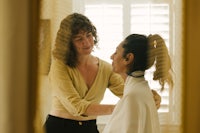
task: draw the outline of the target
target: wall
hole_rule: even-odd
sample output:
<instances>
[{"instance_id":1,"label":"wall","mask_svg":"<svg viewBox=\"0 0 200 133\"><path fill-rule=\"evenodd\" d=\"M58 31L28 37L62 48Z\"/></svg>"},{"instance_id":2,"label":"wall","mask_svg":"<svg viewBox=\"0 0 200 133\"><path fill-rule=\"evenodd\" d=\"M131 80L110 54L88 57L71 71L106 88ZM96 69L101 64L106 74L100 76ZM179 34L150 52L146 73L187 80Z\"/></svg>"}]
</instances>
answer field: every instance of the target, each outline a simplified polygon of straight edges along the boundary
<instances>
[{"instance_id":1,"label":"wall","mask_svg":"<svg viewBox=\"0 0 200 133\"><path fill-rule=\"evenodd\" d=\"M198 0L184 0L185 5L184 10L184 25L183 25L185 30L184 33L184 55L183 57L184 61L183 68L184 66L183 75L184 79L182 83L183 83L184 94L183 97L183 117L182 121L184 125L183 126L183 132L186 133L198 133L199 131L200 109L200 95L199 97L200 91L200 77L199 79L200 73L200 64L199 60L200 54L200 47L199 42L200 36L200 1Z\"/></svg>"},{"instance_id":2,"label":"wall","mask_svg":"<svg viewBox=\"0 0 200 133\"><path fill-rule=\"evenodd\" d=\"M51 34L49 38L46 38L52 47L52 49L55 41L55 39L61 20L65 17L70 13L72 12L72 0L61 0L57 1L53 0L42 0L41 5L41 14L40 18L41 20L46 19L50 20L50 30ZM39 88L40 102L39 104L40 106L38 110L38 115L42 117L42 124L43 124L46 118L46 116L49 112L51 105L51 89L49 85L47 74L40 73L39 76ZM49 57L44 57L44 59L49 59ZM40 54L45 54L41 51L42 53ZM45 56L47 55L43 55L41 56ZM38 64L41 65L43 64ZM46 66L48 66L47 64Z\"/></svg>"}]
</instances>

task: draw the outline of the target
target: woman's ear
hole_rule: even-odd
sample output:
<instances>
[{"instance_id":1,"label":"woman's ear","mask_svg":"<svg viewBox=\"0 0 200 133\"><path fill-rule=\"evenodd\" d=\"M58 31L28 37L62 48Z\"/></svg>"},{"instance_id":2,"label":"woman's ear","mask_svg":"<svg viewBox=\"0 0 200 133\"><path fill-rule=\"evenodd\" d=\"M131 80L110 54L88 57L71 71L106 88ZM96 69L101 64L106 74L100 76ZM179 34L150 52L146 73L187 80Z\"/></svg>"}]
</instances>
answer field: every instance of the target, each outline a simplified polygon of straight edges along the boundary
<instances>
[{"instance_id":1,"label":"woman's ear","mask_svg":"<svg viewBox=\"0 0 200 133\"><path fill-rule=\"evenodd\" d=\"M126 64L131 64L133 62L134 58L134 54L132 53L128 53L126 56L125 61L128 63Z\"/></svg>"}]
</instances>

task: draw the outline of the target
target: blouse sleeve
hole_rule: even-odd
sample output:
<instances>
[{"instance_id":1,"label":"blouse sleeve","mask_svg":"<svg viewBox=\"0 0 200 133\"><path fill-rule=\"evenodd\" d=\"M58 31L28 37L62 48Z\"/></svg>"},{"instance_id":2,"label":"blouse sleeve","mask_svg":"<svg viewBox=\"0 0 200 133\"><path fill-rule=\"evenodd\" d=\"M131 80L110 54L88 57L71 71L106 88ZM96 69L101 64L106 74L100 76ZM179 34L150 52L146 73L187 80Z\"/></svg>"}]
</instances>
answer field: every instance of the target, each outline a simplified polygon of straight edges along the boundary
<instances>
[{"instance_id":1,"label":"blouse sleeve","mask_svg":"<svg viewBox=\"0 0 200 133\"><path fill-rule=\"evenodd\" d=\"M109 80L109 84L108 88L110 89L113 94L121 98L123 94L124 85L124 81L120 75L114 72L112 72Z\"/></svg>"},{"instance_id":2,"label":"blouse sleeve","mask_svg":"<svg viewBox=\"0 0 200 133\"><path fill-rule=\"evenodd\" d=\"M57 98L64 108L70 113L75 116L81 116L86 110L90 103L90 101L85 100L84 97L80 97L79 93L75 88L69 75L67 66L64 64L60 62L56 61L55 60L52 64L49 76L50 82L52 86L52 92L53 96Z\"/></svg>"}]
</instances>

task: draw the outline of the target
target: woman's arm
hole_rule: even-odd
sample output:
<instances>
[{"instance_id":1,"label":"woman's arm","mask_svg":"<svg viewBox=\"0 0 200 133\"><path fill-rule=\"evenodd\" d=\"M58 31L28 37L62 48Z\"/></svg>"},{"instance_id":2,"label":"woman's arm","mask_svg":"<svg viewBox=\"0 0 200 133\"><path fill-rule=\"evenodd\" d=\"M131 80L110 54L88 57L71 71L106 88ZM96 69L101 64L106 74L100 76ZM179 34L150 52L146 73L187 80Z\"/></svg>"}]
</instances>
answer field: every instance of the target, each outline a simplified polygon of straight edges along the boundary
<instances>
[{"instance_id":1,"label":"woman's arm","mask_svg":"<svg viewBox=\"0 0 200 133\"><path fill-rule=\"evenodd\" d=\"M115 105L111 105L99 104L90 104L86 110L86 111L83 116L94 116L105 115L109 115L113 112Z\"/></svg>"},{"instance_id":2,"label":"woman's arm","mask_svg":"<svg viewBox=\"0 0 200 133\"><path fill-rule=\"evenodd\" d=\"M115 105L111 105L99 104L90 104L86 110L86 112L82 115L85 116L94 116L105 115L109 115L113 112ZM154 90L152 90L153 95L154 99L154 100L156 104L157 109L161 108L160 107L161 100L161 96Z\"/></svg>"}]
</instances>

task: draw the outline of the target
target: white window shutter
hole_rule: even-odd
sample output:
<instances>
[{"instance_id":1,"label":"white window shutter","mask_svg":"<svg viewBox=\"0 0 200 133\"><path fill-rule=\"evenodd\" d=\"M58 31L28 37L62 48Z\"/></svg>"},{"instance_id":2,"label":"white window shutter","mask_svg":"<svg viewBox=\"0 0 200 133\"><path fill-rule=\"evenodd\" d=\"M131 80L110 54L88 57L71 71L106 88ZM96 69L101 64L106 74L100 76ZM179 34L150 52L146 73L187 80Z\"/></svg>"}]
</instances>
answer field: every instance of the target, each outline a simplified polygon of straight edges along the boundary
<instances>
[{"instance_id":1,"label":"white window shutter","mask_svg":"<svg viewBox=\"0 0 200 133\"><path fill-rule=\"evenodd\" d=\"M169 17L169 5L167 4L132 4L131 7L131 33L137 33L144 34L148 36L150 34L159 34L163 37L165 41L167 46L169 46ZM162 100L160 109L157 111L162 112L169 112L169 92L167 87L160 95L162 96ZM160 85L157 82L153 81L153 72L154 68L150 68L146 73L146 79L150 80L149 81L149 84L151 88L156 90L159 92Z\"/></svg>"},{"instance_id":2,"label":"white window shutter","mask_svg":"<svg viewBox=\"0 0 200 133\"><path fill-rule=\"evenodd\" d=\"M85 13L90 19L94 24L96 26L99 38L99 49L96 49L94 52L95 55L109 62L111 62L110 58L111 54L115 51L116 46L122 41L122 35L123 29L122 25L123 21L122 10L122 5L118 4L111 5L107 4L100 4L96 5L86 5L85 8Z\"/></svg>"}]
</instances>

